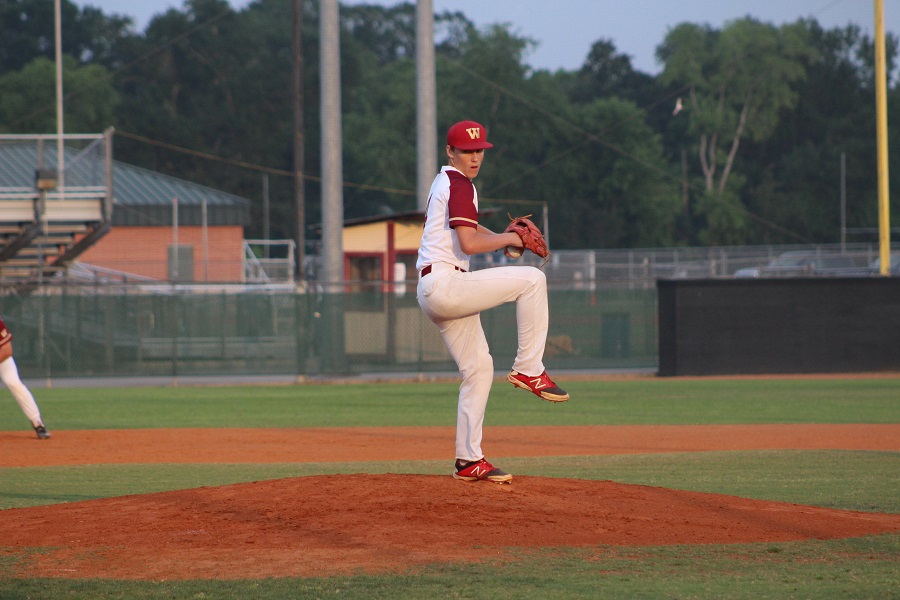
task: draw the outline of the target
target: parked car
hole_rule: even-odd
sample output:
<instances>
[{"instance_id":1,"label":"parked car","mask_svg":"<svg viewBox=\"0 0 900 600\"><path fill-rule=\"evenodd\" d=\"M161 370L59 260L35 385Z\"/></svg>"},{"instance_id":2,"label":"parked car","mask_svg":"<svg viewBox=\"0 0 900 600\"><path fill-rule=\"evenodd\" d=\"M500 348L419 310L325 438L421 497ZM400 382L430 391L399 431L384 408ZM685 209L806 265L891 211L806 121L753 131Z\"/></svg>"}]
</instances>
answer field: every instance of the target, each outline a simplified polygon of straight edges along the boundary
<instances>
[{"instance_id":1,"label":"parked car","mask_svg":"<svg viewBox=\"0 0 900 600\"><path fill-rule=\"evenodd\" d=\"M790 251L782 254L763 266L739 269L734 274L735 278L775 277L832 276L860 276L869 274L869 270L865 267L860 266L852 256L841 254L827 254L804 251Z\"/></svg>"},{"instance_id":2,"label":"parked car","mask_svg":"<svg viewBox=\"0 0 900 600\"><path fill-rule=\"evenodd\" d=\"M900 252L892 252L890 255L890 276L900 276ZM880 257L877 258L868 265L872 275L880 275L881 270L880 267Z\"/></svg>"}]
</instances>

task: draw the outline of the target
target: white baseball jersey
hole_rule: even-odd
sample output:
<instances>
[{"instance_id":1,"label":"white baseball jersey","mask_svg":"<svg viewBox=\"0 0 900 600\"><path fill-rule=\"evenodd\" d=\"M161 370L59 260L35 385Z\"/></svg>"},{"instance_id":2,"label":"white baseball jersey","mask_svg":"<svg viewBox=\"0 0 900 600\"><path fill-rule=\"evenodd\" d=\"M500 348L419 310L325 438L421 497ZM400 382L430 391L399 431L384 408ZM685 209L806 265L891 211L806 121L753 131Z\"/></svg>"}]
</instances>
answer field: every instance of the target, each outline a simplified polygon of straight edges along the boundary
<instances>
[{"instance_id":1,"label":"white baseball jersey","mask_svg":"<svg viewBox=\"0 0 900 600\"><path fill-rule=\"evenodd\" d=\"M477 192L472 181L452 166L444 166L434 180L430 190L426 210L426 218L416 266L419 271L427 265L439 263L446 263L469 271L469 257L460 249L457 237L453 233L453 228L461 226L478 227L478 203Z\"/></svg>"}]
</instances>

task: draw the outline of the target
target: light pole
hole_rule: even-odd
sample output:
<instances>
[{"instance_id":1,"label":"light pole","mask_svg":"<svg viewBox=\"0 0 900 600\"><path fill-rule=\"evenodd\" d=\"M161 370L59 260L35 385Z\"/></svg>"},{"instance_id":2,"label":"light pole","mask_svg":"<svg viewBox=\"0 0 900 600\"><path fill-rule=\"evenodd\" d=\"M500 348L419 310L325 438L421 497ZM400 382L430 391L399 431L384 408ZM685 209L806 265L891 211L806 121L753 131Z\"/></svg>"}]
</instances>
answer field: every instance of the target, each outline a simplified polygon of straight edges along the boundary
<instances>
[{"instance_id":1,"label":"light pole","mask_svg":"<svg viewBox=\"0 0 900 600\"><path fill-rule=\"evenodd\" d=\"M61 0L55 0L55 51L56 73L56 100L57 134L58 174L59 190L62 198L64 191L64 148L63 137L64 133L63 114L63 90L62 67L62 46L61 23Z\"/></svg>"}]
</instances>

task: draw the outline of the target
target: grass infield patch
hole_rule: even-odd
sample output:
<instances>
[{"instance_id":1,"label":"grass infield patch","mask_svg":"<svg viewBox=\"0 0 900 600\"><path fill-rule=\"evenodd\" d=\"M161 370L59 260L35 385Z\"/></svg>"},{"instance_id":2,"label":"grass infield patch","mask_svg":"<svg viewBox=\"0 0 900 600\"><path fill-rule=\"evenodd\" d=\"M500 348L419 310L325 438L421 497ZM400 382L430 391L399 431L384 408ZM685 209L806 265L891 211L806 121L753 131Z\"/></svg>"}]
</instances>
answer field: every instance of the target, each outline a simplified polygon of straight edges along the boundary
<instances>
[{"instance_id":1,"label":"grass infield patch","mask_svg":"<svg viewBox=\"0 0 900 600\"><path fill-rule=\"evenodd\" d=\"M796 379L703 379L697 380L641 378L624 380L563 382L573 398L568 402L554 406L499 380L494 384L486 416L487 425L748 424L763 423L900 423L900 378ZM371 383L344 385L106 388L35 389L35 395L49 429L287 427L400 426L455 425L458 385L450 383L422 383L394 384ZM0 403L0 430L31 429L12 399Z\"/></svg>"},{"instance_id":2,"label":"grass infield patch","mask_svg":"<svg viewBox=\"0 0 900 600\"><path fill-rule=\"evenodd\" d=\"M900 536L889 535L840 540L720 546L602 547L571 549L542 549L516 552L512 559L471 564L435 564L418 571L393 575L363 575L327 578L283 578L243 581L136 582L130 581L39 579L7 579L2 576L4 560L0 557L0 598L67 598L96 600L168 598L172 599L321 598L388 599L457 598L511 599L528 598L566 599L677 598L685 600L714 598L745 599L770 598L865 599L894 597L900 586L896 558L900 552Z\"/></svg>"},{"instance_id":3,"label":"grass infield patch","mask_svg":"<svg viewBox=\"0 0 900 600\"><path fill-rule=\"evenodd\" d=\"M900 512L900 453L853 451L796 451L791 450L594 456L509 458L495 461L513 474L613 481L814 505L830 508L879 512ZM290 477L330 474L383 473L450 474L449 461L385 462L274 464L183 464L87 465L59 467L21 467L0 469L4 483L0 491L0 508L16 508L131 494L137 494Z\"/></svg>"}]
</instances>

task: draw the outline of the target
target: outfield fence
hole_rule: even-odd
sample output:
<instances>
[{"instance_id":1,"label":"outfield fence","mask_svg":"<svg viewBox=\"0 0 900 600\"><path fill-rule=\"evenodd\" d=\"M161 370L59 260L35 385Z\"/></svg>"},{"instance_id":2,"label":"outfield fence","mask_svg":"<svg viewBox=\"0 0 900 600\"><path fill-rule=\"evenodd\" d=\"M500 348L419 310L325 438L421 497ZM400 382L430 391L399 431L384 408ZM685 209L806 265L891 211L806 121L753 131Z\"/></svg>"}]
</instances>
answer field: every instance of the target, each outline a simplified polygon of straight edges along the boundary
<instances>
[{"instance_id":1,"label":"outfield fence","mask_svg":"<svg viewBox=\"0 0 900 600\"><path fill-rule=\"evenodd\" d=\"M110 271L70 269L70 277L20 287L0 287L0 313L14 334L17 362L24 378L255 375L327 376L398 372L411 373L456 371L435 326L424 316L415 299L416 272L399 281L348 281L326 285L314 280L296 283L290 278L267 278L264 283L206 285L135 279ZM581 370L644 369L658 367L657 281L661 279L733 279L738 269L761 264L790 252L851 258L858 276L866 276L865 265L877 255L877 245L859 244L839 248L832 246L787 246L584 251L558 251L545 267L550 295L551 322L545 358L548 368ZM498 370L512 363L516 349L515 306L505 305L482 313L482 321ZM480 269L507 262L493 255L478 256L471 268ZM539 258L528 255L514 264L540 264ZM845 269L818 274L847 276Z\"/></svg>"},{"instance_id":2,"label":"outfield fence","mask_svg":"<svg viewBox=\"0 0 900 600\"><path fill-rule=\"evenodd\" d=\"M413 294L377 286L371 291L331 294L247 288L168 289L114 288L48 287L27 295L8 295L2 298L2 316L13 334L16 359L23 378L254 375L333 376L380 372L437 372L456 371L436 327L424 316ZM625 369L654 367L657 362L656 289L609 289L550 291L551 323L544 362L552 369ZM508 304L482 313L482 322L497 365L511 365L516 351L515 304Z\"/></svg>"}]
</instances>

